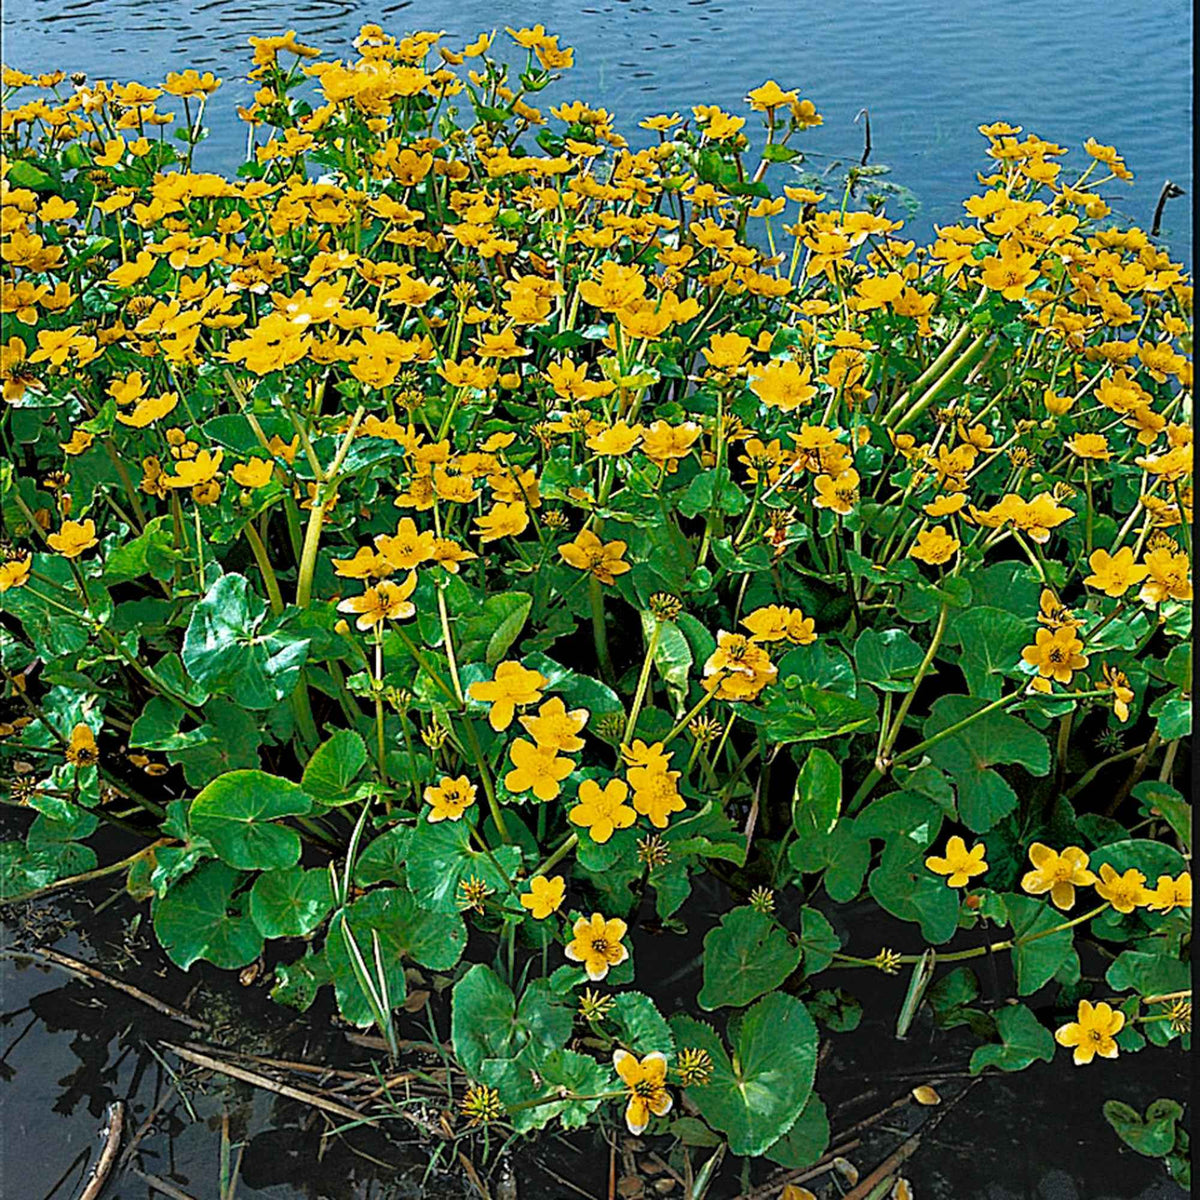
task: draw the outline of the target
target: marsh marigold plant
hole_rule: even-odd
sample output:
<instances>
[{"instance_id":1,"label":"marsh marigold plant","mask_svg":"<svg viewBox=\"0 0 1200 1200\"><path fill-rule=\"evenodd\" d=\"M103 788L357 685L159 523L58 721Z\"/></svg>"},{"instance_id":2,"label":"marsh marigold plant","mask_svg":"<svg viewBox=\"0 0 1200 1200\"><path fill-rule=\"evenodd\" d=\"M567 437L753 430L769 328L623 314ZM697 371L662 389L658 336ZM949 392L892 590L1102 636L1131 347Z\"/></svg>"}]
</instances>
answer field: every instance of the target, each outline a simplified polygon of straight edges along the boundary
<instances>
[{"instance_id":1,"label":"marsh marigold plant","mask_svg":"<svg viewBox=\"0 0 1200 1200\"><path fill-rule=\"evenodd\" d=\"M1112 146L1065 147L1002 121L983 126L960 217L918 246L859 169L822 191L795 171L821 114L798 87L755 81L738 113L707 103L625 124L563 83L575 52L541 25L459 41L366 25L344 60L285 35L251 38L246 160L229 176L195 168L224 81L184 69L141 83L3 69L0 141L0 628L2 793L21 836L0 846L0 889L14 899L101 869L90 840L103 821L146 838L120 876L176 965L243 969L270 949L272 997L302 1011L327 987L343 1020L395 1039L410 983L425 971L447 983L458 1120L518 1132L583 1125L604 1105L647 1139L672 1130L674 1096L733 1153L798 1168L828 1130L813 1084L820 1024L838 1026L824 972L899 972L930 958L874 946L830 910L863 898L956 962L956 986L978 991L972 960L989 953L1014 1004L978 1013L972 1070L1016 1069L1065 1045L1081 1065L1190 1040L1190 1023L1161 1013L1189 997L1191 814L1181 788L1191 758L1192 284L1156 237L1116 220L1110 201L1132 172ZM703 939L695 1012L659 1012L669 974L656 948L690 928ZM940 965L909 997L946 1021ZM702 875L719 876L730 911L687 903ZM1073 1018L1050 1032L1026 1001Z\"/></svg>"}]
</instances>

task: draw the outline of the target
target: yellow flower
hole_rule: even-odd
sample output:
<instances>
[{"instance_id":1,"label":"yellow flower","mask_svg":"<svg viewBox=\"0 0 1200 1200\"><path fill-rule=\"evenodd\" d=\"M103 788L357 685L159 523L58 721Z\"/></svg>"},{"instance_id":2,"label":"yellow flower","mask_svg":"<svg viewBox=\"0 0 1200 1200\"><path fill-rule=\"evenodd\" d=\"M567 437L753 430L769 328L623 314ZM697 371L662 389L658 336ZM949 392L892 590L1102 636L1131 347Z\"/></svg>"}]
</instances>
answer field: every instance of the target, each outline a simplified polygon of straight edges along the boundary
<instances>
[{"instance_id":1,"label":"yellow flower","mask_svg":"<svg viewBox=\"0 0 1200 1200\"><path fill-rule=\"evenodd\" d=\"M1125 722L1129 716L1129 703L1134 699L1135 695L1124 672L1110 667L1106 664L1102 664L1103 681L1097 685L1099 689L1112 691L1114 713L1120 721Z\"/></svg>"},{"instance_id":2,"label":"yellow flower","mask_svg":"<svg viewBox=\"0 0 1200 1200\"><path fill-rule=\"evenodd\" d=\"M716 334L711 337L709 345L701 350L710 366L717 370L734 371L744 363L752 347L751 339L733 332L722 334Z\"/></svg>"},{"instance_id":3,"label":"yellow flower","mask_svg":"<svg viewBox=\"0 0 1200 1200\"><path fill-rule=\"evenodd\" d=\"M433 556L434 535L432 531L418 531L414 521L407 516L399 520L395 535L382 534L375 537L374 544L379 554L392 570L410 570L429 560Z\"/></svg>"},{"instance_id":4,"label":"yellow flower","mask_svg":"<svg viewBox=\"0 0 1200 1200\"><path fill-rule=\"evenodd\" d=\"M95 525L94 520L88 519L80 523L66 519L58 533L50 534L47 539L48 545L68 559L72 559L99 543L95 533Z\"/></svg>"},{"instance_id":5,"label":"yellow flower","mask_svg":"<svg viewBox=\"0 0 1200 1200\"><path fill-rule=\"evenodd\" d=\"M909 556L932 565L944 564L956 555L960 547L959 540L950 535L943 526L939 525L930 529L921 531L909 551Z\"/></svg>"},{"instance_id":6,"label":"yellow flower","mask_svg":"<svg viewBox=\"0 0 1200 1200\"><path fill-rule=\"evenodd\" d=\"M1066 447L1078 457L1088 459L1107 460L1111 458L1111 452L1108 448L1107 439L1103 434L1078 433L1073 437L1065 442Z\"/></svg>"},{"instance_id":7,"label":"yellow flower","mask_svg":"<svg viewBox=\"0 0 1200 1200\"><path fill-rule=\"evenodd\" d=\"M518 737L509 748L509 756L514 769L507 773L504 782L509 791L517 793L531 790L540 801L550 801L561 793L561 781L570 775L575 765L571 759L557 757L554 749L545 749Z\"/></svg>"},{"instance_id":8,"label":"yellow flower","mask_svg":"<svg viewBox=\"0 0 1200 1200\"><path fill-rule=\"evenodd\" d=\"M245 464L236 464L232 469L231 474L235 482L244 488L255 489L265 486L271 479L274 467L271 460L253 457Z\"/></svg>"},{"instance_id":9,"label":"yellow flower","mask_svg":"<svg viewBox=\"0 0 1200 1200\"><path fill-rule=\"evenodd\" d=\"M623 419L611 426L602 427L585 439L587 446L599 456L622 456L629 453L641 438L644 428L639 424L629 426Z\"/></svg>"},{"instance_id":10,"label":"yellow flower","mask_svg":"<svg viewBox=\"0 0 1200 1200\"><path fill-rule=\"evenodd\" d=\"M563 700L554 696L540 707L536 716L523 716L518 719L540 748L557 751L578 752L584 748L584 740L578 736L588 719L589 713L587 709L566 710Z\"/></svg>"},{"instance_id":11,"label":"yellow flower","mask_svg":"<svg viewBox=\"0 0 1200 1200\"><path fill-rule=\"evenodd\" d=\"M749 378L750 389L765 406L787 412L808 404L816 394L817 389L811 382L811 368L790 359L769 362L764 367L752 367Z\"/></svg>"},{"instance_id":12,"label":"yellow flower","mask_svg":"<svg viewBox=\"0 0 1200 1200\"><path fill-rule=\"evenodd\" d=\"M445 820L457 821L461 819L466 810L476 802L476 786L470 783L466 776L455 778L443 776L437 786L426 787L424 791L424 800L432 806L427 818L429 823L436 823Z\"/></svg>"},{"instance_id":13,"label":"yellow flower","mask_svg":"<svg viewBox=\"0 0 1200 1200\"><path fill-rule=\"evenodd\" d=\"M614 1051L613 1064L629 1093L625 1116L628 1130L635 1136L641 1134L649 1124L651 1114L662 1117L672 1109L672 1098L666 1087L667 1059L661 1052L655 1051L649 1053L639 1061L637 1056L619 1047Z\"/></svg>"},{"instance_id":14,"label":"yellow flower","mask_svg":"<svg viewBox=\"0 0 1200 1200\"><path fill-rule=\"evenodd\" d=\"M565 881L562 875L548 879L544 876L535 876L530 881L530 892L519 896L521 905L530 910L534 920L544 920L560 908L565 895Z\"/></svg>"},{"instance_id":15,"label":"yellow flower","mask_svg":"<svg viewBox=\"0 0 1200 1200\"><path fill-rule=\"evenodd\" d=\"M490 704L489 721L492 728L499 733L508 727L514 718L516 706L537 703L542 699L541 688L545 687L548 681L540 672L526 669L517 661L506 661L496 666L493 681L479 681L471 684L468 689L468 695L471 699Z\"/></svg>"},{"instance_id":16,"label":"yellow flower","mask_svg":"<svg viewBox=\"0 0 1200 1200\"><path fill-rule=\"evenodd\" d=\"M1096 549L1088 559L1093 573L1083 580L1086 585L1097 589L1114 598L1122 595L1133 585L1142 581L1149 572L1149 567L1135 563L1133 550L1129 547L1121 547L1114 556L1104 549Z\"/></svg>"},{"instance_id":17,"label":"yellow flower","mask_svg":"<svg viewBox=\"0 0 1200 1200\"><path fill-rule=\"evenodd\" d=\"M78 723L73 727L65 754L67 761L78 767L94 766L99 760L98 747L93 732L86 723Z\"/></svg>"},{"instance_id":18,"label":"yellow flower","mask_svg":"<svg viewBox=\"0 0 1200 1200\"><path fill-rule=\"evenodd\" d=\"M594 913L590 919L582 917L575 921L573 928L573 940L565 948L565 956L572 961L582 963L589 979L594 982L604 979L610 968L624 962L628 957L628 950L620 943L627 930L626 922L618 918L607 920L599 913Z\"/></svg>"},{"instance_id":19,"label":"yellow flower","mask_svg":"<svg viewBox=\"0 0 1200 1200\"><path fill-rule=\"evenodd\" d=\"M633 767L627 770L627 779L634 792L633 806L637 813L647 817L659 829L667 827L670 814L684 810L686 806L678 791L677 781L681 773L654 767Z\"/></svg>"},{"instance_id":20,"label":"yellow flower","mask_svg":"<svg viewBox=\"0 0 1200 1200\"><path fill-rule=\"evenodd\" d=\"M68 456L74 456L84 453L92 444L95 436L90 432L80 429L74 429L68 442L60 443L60 447Z\"/></svg>"},{"instance_id":21,"label":"yellow flower","mask_svg":"<svg viewBox=\"0 0 1200 1200\"><path fill-rule=\"evenodd\" d=\"M989 866L984 859L986 848L983 842L978 843L968 851L964 841L959 835L949 837L944 857L933 855L926 857L925 864L928 869L938 874L948 876L947 881L948 886L956 888L966 886L970 883L971 877L984 873Z\"/></svg>"},{"instance_id":22,"label":"yellow flower","mask_svg":"<svg viewBox=\"0 0 1200 1200\"><path fill-rule=\"evenodd\" d=\"M1145 556L1144 561L1148 576L1139 593L1139 598L1144 604L1157 605L1167 598L1183 602L1191 601L1193 594L1189 562L1186 552L1176 552L1169 548L1150 550Z\"/></svg>"},{"instance_id":23,"label":"yellow flower","mask_svg":"<svg viewBox=\"0 0 1200 1200\"><path fill-rule=\"evenodd\" d=\"M764 84L748 92L747 99L752 109L759 111L770 111L783 105L789 105L798 100L798 96L796 90L783 91L774 79L769 79Z\"/></svg>"},{"instance_id":24,"label":"yellow flower","mask_svg":"<svg viewBox=\"0 0 1200 1200\"><path fill-rule=\"evenodd\" d=\"M1090 885L1096 882L1096 877L1088 868L1089 856L1080 847L1068 846L1060 853L1036 841L1029 847L1029 857L1034 869L1023 876L1021 883L1022 889L1036 896L1049 892L1055 906L1065 911L1073 907L1075 900L1075 888Z\"/></svg>"},{"instance_id":25,"label":"yellow flower","mask_svg":"<svg viewBox=\"0 0 1200 1200\"><path fill-rule=\"evenodd\" d=\"M1095 884L1095 889L1098 895L1109 902L1116 911L1123 913L1130 913L1137 907L1148 904L1152 894L1145 888L1145 874L1132 867L1123 874L1119 874L1110 864L1104 863L1099 867L1100 881Z\"/></svg>"},{"instance_id":26,"label":"yellow flower","mask_svg":"<svg viewBox=\"0 0 1200 1200\"><path fill-rule=\"evenodd\" d=\"M855 469L850 468L839 473L836 477L826 474L818 475L815 481L816 494L813 503L819 508L828 508L841 515L845 515L851 512L858 500L860 476Z\"/></svg>"},{"instance_id":27,"label":"yellow flower","mask_svg":"<svg viewBox=\"0 0 1200 1200\"><path fill-rule=\"evenodd\" d=\"M628 785L622 780L613 778L602 790L597 782L589 779L581 782L578 795L579 804L568 812L568 819L571 823L588 829L591 839L599 844L607 842L615 830L631 827L636 822L636 812L623 803L629 794Z\"/></svg>"},{"instance_id":28,"label":"yellow flower","mask_svg":"<svg viewBox=\"0 0 1200 1200\"><path fill-rule=\"evenodd\" d=\"M23 556L7 560L0 564L0 594L12 588L24 586L29 580L33 556L26 552Z\"/></svg>"},{"instance_id":29,"label":"yellow flower","mask_svg":"<svg viewBox=\"0 0 1200 1200\"><path fill-rule=\"evenodd\" d=\"M750 632L752 642L773 642L785 639L798 645L809 645L817 640L814 619L804 615L801 609L777 605L770 605L756 609L740 622Z\"/></svg>"},{"instance_id":30,"label":"yellow flower","mask_svg":"<svg viewBox=\"0 0 1200 1200\"><path fill-rule=\"evenodd\" d=\"M355 625L363 631L381 623L386 619L400 620L412 617L417 611L409 599L416 587L417 576L415 571L409 573L404 582L399 584L385 580L366 590L362 595L341 601L337 606L338 611L359 614Z\"/></svg>"},{"instance_id":31,"label":"yellow flower","mask_svg":"<svg viewBox=\"0 0 1200 1200\"><path fill-rule=\"evenodd\" d=\"M616 576L632 570L631 565L622 559L628 544L618 539L604 544L590 529L582 529L574 540L559 547L559 552L564 561L575 568L589 573L604 584L613 584Z\"/></svg>"},{"instance_id":32,"label":"yellow flower","mask_svg":"<svg viewBox=\"0 0 1200 1200\"><path fill-rule=\"evenodd\" d=\"M717 648L705 663L703 670L703 686L709 690L715 689L716 698L726 700L751 700L757 697L763 688L777 677L778 670L762 647L747 636L720 630L717 637Z\"/></svg>"},{"instance_id":33,"label":"yellow flower","mask_svg":"<svg viewBox=\"0 0 1200 1200\"><path fill-rule=\"evenodd\" d=\"M498 540L506 536L518 537L529 525L529 517L525 504L520 502L512 503L496 503L488 514L474 518L480 537L480 541L484 543Z\"/></svg>"},{"instance_id":34,"label":"yellow flower","mask_svg":"<svg viewBox=\"0 0 1200 1200\"><path fill-rule=\"evenodd\" d=\"M961 511L966 502L966 495L962 492L949 495L939 495L931 502L923 506L924 513L932 517L940 517L950 515Z\"/></svg>"},{"instance_id":35,"label":"yellow flower","mask_svg":"<svg viewBox=\"0 0 1200 1200\"><path fill-rule=\"evenodd\" d=\"M175 474L166 478L165 482L169 487L184 488L193 488L214 479L220 467L224 454L222 448L213 452L202 450L189 460L180 460L175 463Z\"/></svg>"},{"instance_id":36,"label":"yellow flower","mask_svg":"<svg viewBox=\"0 0 1200 1200\"><path fill-rule=\"evenodd\" d=\"M1160 875L1157 880L1157 885L1149 894L1148 906L1152 911L1169 912L1177 907L1192 908L1192 881L1190 873L1185 870L1175 879L1167 875Z\"/></svg>"},{"instance_id":37,"label":"yellow flower","mask_svg":"<svg viewBox=\"0 0 1200 1200\"><path fill-rule=\"evenodd\" d=\"M172 412L178 406L178 395L174 392L165 392L156 397L147 397L140 399L129 413L116 413L116 420L133 428L144 428Z\"/></svg>"},{"instance_id":38,"label":"yellow flower","mask_svg":"<svg viewBox=\"0 0 1200 1200\"><path fill-rule=\"evenodd\" d=\"M1069 684L1074 672L1088 666L1088 657L1082 654L1083 642L1078 638L1074 626L1063 626L1053 631L1046 629L1037 630L1034 644L1024 647L1022 657L1025 662L1037 667L1039 677L1046 679L1052 678L1064 685Z\"/></svg>"},{"instance_id":39,"label":"yellow flower","mask_svg":"<svg viewBox=\"0 0 1200 1200\"><path fill-rule=\"evenodd\" d=\"M1061 1026L1055 1033L1055 1039L1061 1046L1074 1047L1074 1061L1076 1066L1089 1064L1097 1054L1106 1058L1116 1058L1119 1051L1114 1037L1125 1025L1125 1013L1115 1010L1107 1002L1100 1002L1093 1006L1088 1000L1080 1000L1076 1021Z\"/></svg>"}]
</instances>

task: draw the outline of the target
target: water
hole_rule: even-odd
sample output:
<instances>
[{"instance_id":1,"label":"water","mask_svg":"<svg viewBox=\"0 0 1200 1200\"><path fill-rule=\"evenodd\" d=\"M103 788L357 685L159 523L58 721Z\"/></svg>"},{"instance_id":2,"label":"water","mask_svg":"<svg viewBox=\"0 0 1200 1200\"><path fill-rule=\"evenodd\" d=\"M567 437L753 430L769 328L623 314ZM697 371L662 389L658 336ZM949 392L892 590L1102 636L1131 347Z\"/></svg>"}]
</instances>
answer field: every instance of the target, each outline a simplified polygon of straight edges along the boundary
<instances>
[{"instance_id":1,"label":"water","mask_svg":"<svg viewBox=\"0 0 1200 1200\"><path fill-rule=\"evenodd\" d=\"M1089 162L1080 147L1088 135L1119 148L1136 177L1133 185L1113 183L1106 192L1116 212L1148 229L1162 182L1171 178L1188 194L1167 204L1161 235L1176 258L1191 266L1191 11L1187 0L1146 0L1126 5L1107 0L1008 0L1007 4L936 0L759 0L623 0L580 7L560 0L520 3L474 0L363 2L357 0L6 0L3 13L4 61L21 69L80 69L95 77L158 81L168 69L188 65L215 72L227 82L211 106L211 137L197 165L229 172L241 161L245 133L233 110L249 98L247 37L291 29L332 56L351 56L351 40L362 23L375 20L397 35L414 28L444 29L454 47L481 30L542 23L576 49L576 68L542 100L579 98L610 109L633 144L646 137L635 125L642 116L711 101L741 112L744 93L770 76L815 102L826 125L802 136L801 148L856 162L862 151L862 127L853 120L862 107L870 110L875 163L884 164L922 203L907 232L921 238L962 215L961 202L977 185L974 173L986 166L978 124L1004 119L1072 149L1064 162L1081 170ZM788 168L773 168L778 187Z\"/></svg>"}]
</instances>

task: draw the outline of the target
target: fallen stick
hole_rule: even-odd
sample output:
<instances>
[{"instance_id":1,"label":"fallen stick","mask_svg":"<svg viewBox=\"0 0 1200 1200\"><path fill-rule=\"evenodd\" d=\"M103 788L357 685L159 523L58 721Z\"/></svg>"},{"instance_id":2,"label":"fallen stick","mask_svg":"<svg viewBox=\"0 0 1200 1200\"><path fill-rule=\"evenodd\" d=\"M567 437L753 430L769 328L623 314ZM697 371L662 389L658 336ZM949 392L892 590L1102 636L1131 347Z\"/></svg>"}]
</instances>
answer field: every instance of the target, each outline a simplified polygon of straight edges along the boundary
<instances>
[{"instance_id":1,"label":"fallen stick","mask_svg":"<svg viewBox=\"0 0 1200 1200\"><path fill-rule=\"evenodd\" d=\"M325 1096L278 1082L264 1075L249 1071L206 1054L164 1041L162 1045L183 1060L227 1076L351 1121L373 1125L378 1124L377 1120L354 1109L330 1100Z\"/></svg>"},{"instance_id":2,"label":"fallen stick","mask_svg":"<svg viewBox=\"0 0 1200 1200\"><path fill-rule=\"evenodd\" d=\"M921 1142L921 1134L917 1133L910 1137L894 1152L844 1196L842 1200L865 1200L879 1183L888 1177L916 1152Z\"/></svg>"},{"instance_id":3,"label":"fallen stick","mask_svg":"<svg viewBox=\"0 0 1200 1200\"><path fill-rule=\"evenodd\" d=\"M141 1142L148 1134L157 1119L177 1094L176 1086L173 1082L155 1104L135 1133L121 1155L120 1164L122 1168L128 1165Z\"/></svg>"},{"instance_id":4,"label":"fallen stick","mask_svg":"<svg viewBox=\"0 0 1200 1200\"><path fill-rule=\"evenodd\" d=\"M104 1189L116 1160L124 1129L124 1104L118 1100L110 1103L106 1109L106 1122L101 1131L101 1136L104 1140L104 1144L77 1200L96 1200Z\"/></svg>"},{"instance_id":5,"label":"fallen stick","mask_svg":"<svg viewBox=\"0 0 1200 1200\"><path fill-rule=\"evenodd\" d=\"M132 1173L144 1181L149 1187L173 1200L196 1200L189 1194L184 1192L168 1182L155 1175L144 1172L136 1168L132 1168Z\"/></svg>"},{"instance_id":6,"label":"fallen stick","mask_svg":"<svg viewBox=\"0 0 1200 1200\"><path fill-rule=\"evenodd\" d=\"M756 1200L774 1193L785 1185L791 1183L803 1183L833 1169L833 1160L856 1148L861 1144L860 1139L853 1139L829 1150L814 1163L807 1167L796 1169L775 1178L735 1197L735 1200Z\"/></svg>"},{"instance_id":7,"label":"fallen stick","mask_svg":"<svg viewBox=\"0 0 1200 1200\"><path fill-rule=\"evenodd\" d=\"M85 980L102 983L132 998L171 1019L198 1030L206 1030L206 1024L142 990L104 973L88 964L53 950L39 949L26 951L10 950L0 950L0 958L25 959L44 962Z\"/></svg>"}]
</instances>

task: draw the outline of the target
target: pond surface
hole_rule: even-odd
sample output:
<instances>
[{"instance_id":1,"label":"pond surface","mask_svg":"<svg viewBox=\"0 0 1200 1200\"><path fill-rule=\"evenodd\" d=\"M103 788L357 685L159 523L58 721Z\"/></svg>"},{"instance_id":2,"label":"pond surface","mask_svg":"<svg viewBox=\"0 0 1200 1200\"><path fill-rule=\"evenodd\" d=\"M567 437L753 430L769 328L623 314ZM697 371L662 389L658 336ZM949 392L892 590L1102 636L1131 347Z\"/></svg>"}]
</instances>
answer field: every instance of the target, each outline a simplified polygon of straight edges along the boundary
<instances>
[{"instance_id":1,"label":"pond surface","mask_svg":"<svg viewBox=\"0 0 1200 1200\"><path fill-rule=\"evenodd\" d=\"M1171 178L1187 194L1167 203L1161 236L1175 257L1191 267L1191 7L1186 0L1058 0L1006 0L1005 4L942 0L645 0L515 3L510 0L171 0L6 0L3 8L4 60L19 68L84 70L89 76L151 82L184 65L213 71L227 81L210 109L212 137L196 165L230 171L241 161L246 135L234 109L249 98L247 37L296 29L302 40L345 58L360 24L374 20L396 35L417 28L447 31L449 44L457 46L480 30L541 23L575 49L577 66L547 95L559 100L578 97L616 113L619 129L638 145L637 119L707 101L740 111L744 94L770 76L815 102L826 126L806 133L800 148L813 153L806 166L821 172L835 159L858 161L864 140L855 115L870 110L874 164L886 164L921 205L907 232L925 240L934 225L956 221L985 161L978 124L1003 119L1071 148L1067 167L1087 166L1081 143L1090 135L1122 152L1136 180L1107 190L1115 211L1148 230L1162 183ZM787 172L776 168L777 188ZM905 215L893 201L890 215Z\"/></svg>"},{"instance_id":2,"label":"pond surface","mask_svg":"<svg viewBox=\"0 0 1200 1200\"><path fill-rule=\"evenodd\" d=\"M303 1016L269 1002L270 967L250 983L201 963L185 974L166 963L128 896L112 902L113 884L101 880L72 897L9 907L0 926L0 1196L7 1200L74 1200L98 1153L107 1105L118 1099L126 1105L125 1145L145 1127L136 1152L114 1174L103 1200L155 1200L144 1176L156 1176L185 1200L218 1200L223 1124L228 1132L229 1160L240 1167L236 1200L479 1200L460 1172L424 1174L432 1144L403 1121L321 1137L344 1121L268 1091L190 1067L170 1047L242 1056L222 1060L356 1103L337 1076L280 1075L261 1056L361 1072L383 1057L349 1044L325 995ZM854 1143L845 1153L865 1175L921 1127L923 1142L904 1168L917 1200L1184 1200L1159 1163L1125 1149L1100 1114L1103 1101L1116 1097L1142 1111L1156 1098L1191 1099L1187 1057L1178 1044L1076 1069L1065 1051L1014 1076L991 1074L972 1083L964 1069L977 1039L963 1028L936 1032L924 1006L905 1041L893 1035L908 978L847 969L821 975L822 986L843 989L863 1006L862 1022L854 1032L831 1033L824 1024L817 1088L829 1112L834 1147ZM518 1147L508 1168L517 1190L502 1190L480 1137L462 1145L499 1200L604 1200L609 1195L610 1147L590 1128L565 1137L546 1136ZM718 884L705 879L681 913L692 932L685 938L636 922L630 930L638 960L655 962L662 985L652 988L663 1011L696 1010L700 939L730 904ZM14 945L25 951L51 946L210 1024L199 1033L120 993L5 952ZM854 953L885 944L904 952L920 949L918 931L859 903L826 912ZM651 1154L666 1154L665 1139L630 1140L617 1128L617 1145L649 1183L657 1182ZM747 1181L728 1159L709 1200L728 1200L765 1179L770 1164L758 1164ZM437 1058L414 1044L403 1049L400 1070L437 1071ZM905 1100L912 1086L934 1083L945 1108L922 1108ZM428 1015L399 1014L400 1038L428 1039ZM1052 988L1029 999L1042 1023L1053 1023ZM997 997L1013 991L1006 956L998 956ZM799 895L789 888L779 894L781 914L794 917ZM840 1195L827 1175L808 1184L828 1199ZM435 996L431 1011L444 1039L449 1026ZM1104 964L1084 961L1087 974L1099 974ZM981 970L985 1005L993 986ZM857 1127L886 1108L884 1119ZM697 1167L711 1151L693 1152ZM444 1099L426 1109L435 1119ZM755 1198L774 1200L777 1188Z\"/></svg>"}]
</instances>

